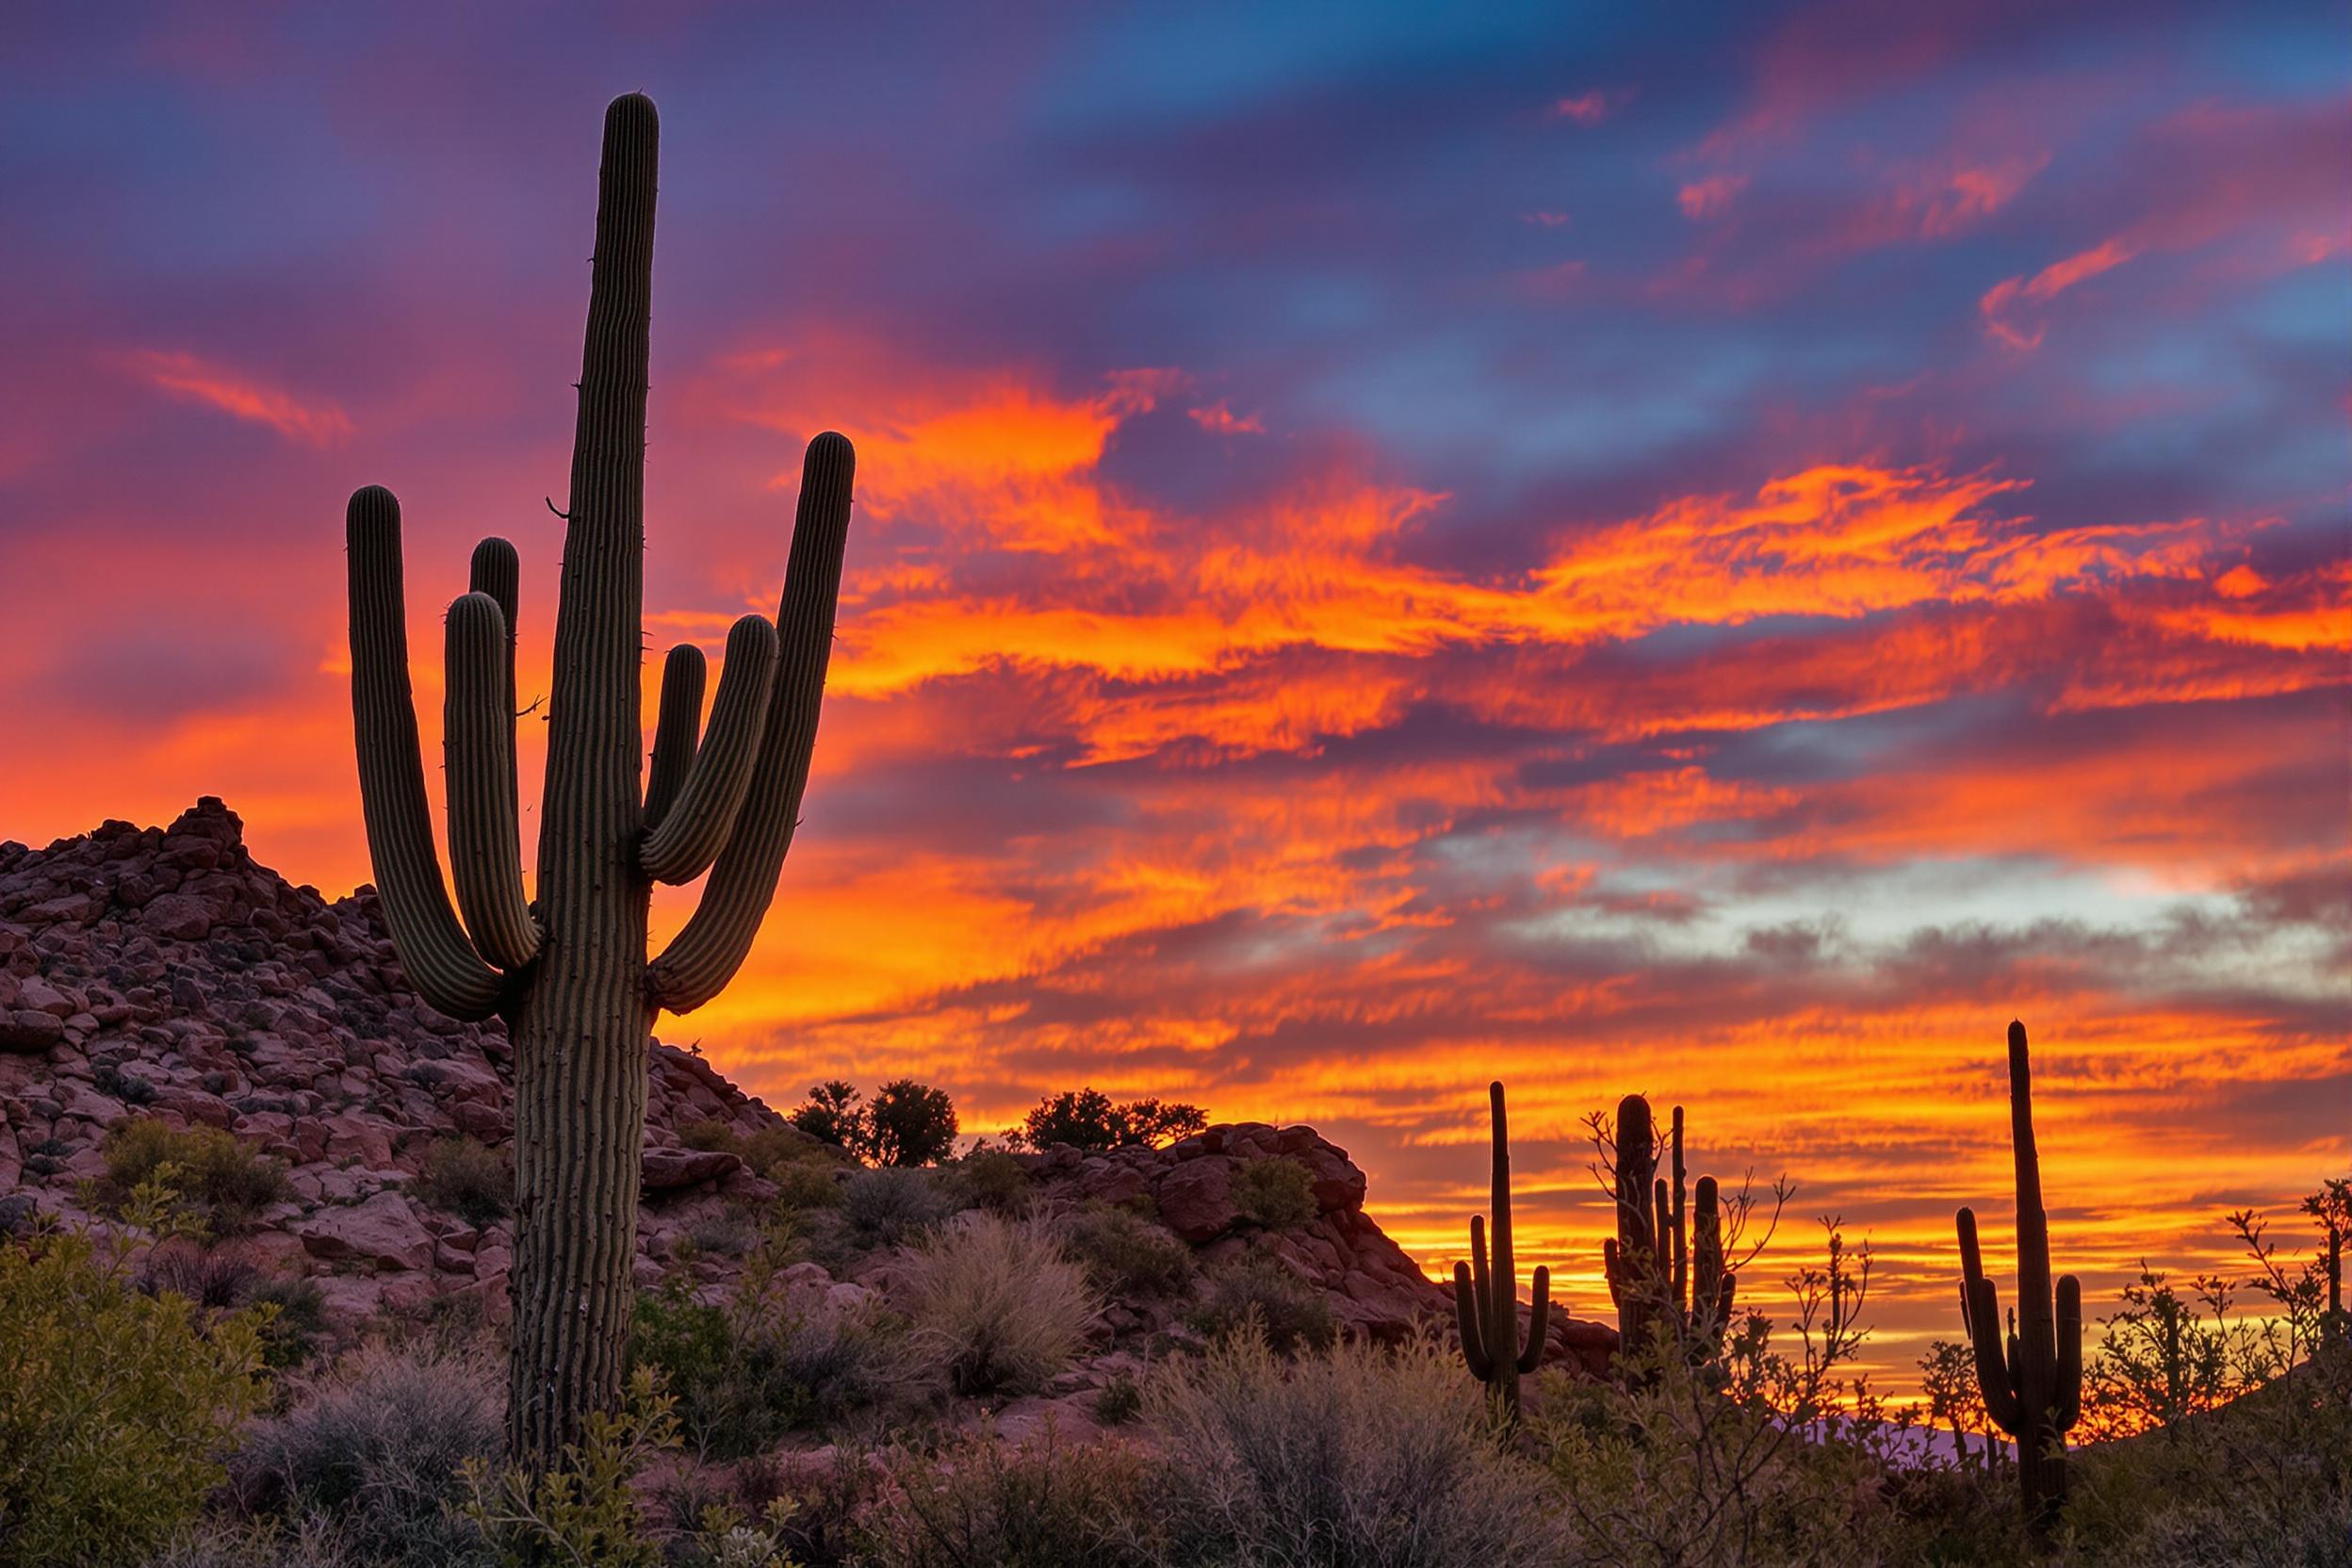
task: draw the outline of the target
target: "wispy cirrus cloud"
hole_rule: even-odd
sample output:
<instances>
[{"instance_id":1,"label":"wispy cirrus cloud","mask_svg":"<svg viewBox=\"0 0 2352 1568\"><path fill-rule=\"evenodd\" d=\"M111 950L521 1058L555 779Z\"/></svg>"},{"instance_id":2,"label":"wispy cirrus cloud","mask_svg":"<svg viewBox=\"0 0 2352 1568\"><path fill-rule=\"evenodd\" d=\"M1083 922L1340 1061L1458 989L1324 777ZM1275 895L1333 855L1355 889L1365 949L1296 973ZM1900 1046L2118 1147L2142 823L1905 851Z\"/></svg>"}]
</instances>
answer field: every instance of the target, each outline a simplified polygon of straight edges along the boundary
<instances>
[{"instance_id":1,"label":"wispy cirrus cloud","mask_svg":"<svg viewBox=\"0 0 2352 1568\"><path fill-rule=\"evenodd\" d=\"M245 422L262 425L302 444L324 449L347 442L355 432L351 418L331 400L304 400L245 373L184 351L139 349L117 356L122 369L177 400L208 407Z\"/></svg>"}]
</instances>

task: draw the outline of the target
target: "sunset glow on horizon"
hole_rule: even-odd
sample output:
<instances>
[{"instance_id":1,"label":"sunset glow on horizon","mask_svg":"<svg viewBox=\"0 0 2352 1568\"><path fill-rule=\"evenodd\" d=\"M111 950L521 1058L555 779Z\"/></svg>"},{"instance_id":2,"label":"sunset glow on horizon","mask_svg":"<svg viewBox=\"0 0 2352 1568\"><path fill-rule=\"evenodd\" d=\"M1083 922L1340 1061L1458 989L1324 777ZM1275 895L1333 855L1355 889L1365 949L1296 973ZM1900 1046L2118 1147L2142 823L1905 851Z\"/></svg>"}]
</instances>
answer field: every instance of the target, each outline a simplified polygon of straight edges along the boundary
<instances>
[{"instance_id":1,"label":"sunset glow on horizon","mask_svg":"<svg viewBox=\"0 0 2352 1568\"><path fill-rule=\"evenodd\" d=\"M859 448L858 504L806 820L750 964L715 1004L657 1028L782 1107L819 1079L914 1076L950 1090L968 1132L998 1133L1055 1088L1195 1100L1218 1119L1313 1122L1369 1170L1371 1212L1435 1274L1484 1201L1487 1081L1511 1086L1522 1267L1547 1262L1571 1315L1611 1321L1583 1117L1635 1090L1689 1108L1693 1173L1793 1177L1799 1193L1741 1301L1777 1311L1826 1214L1875 1250L1872 1357L1900 1390L1929 1338L1959 1339L1952 1209L1976 1204L2004 1297L2014 1277L2003 1027L2027 1023L2055 1253L2099 1316L2140 1261L2187 1276L2226 1263L2225 1211L2262 1207L2299 1249L2294 1200L2352 1167L2352 179L2340 19L2307 8L1972 8L1967 18L1834 3L1725 9L1702 44L1636 12L1500 7L1446 22L1370 7L1280 24L1252 11L772 18L758 8L566 27L461 9L410 31L294 13L230 29L170 6L128 28L42 11L18 19L0 170L17 228L0 259L18 409L0 431L2 837L37 842L224 796L260 860L335 897L366 880L344 639L342 502L370 482L401 498L419 722L438 763L440 618L483 533L521 549L521 699L546 693L603 101L642 87L664 117L646 509L647 737L662 650L776 604L803 443L830 427ZM545 730L523 724L527 856ZM693 888L656 900L663 937L693 908Z\"/></svg>"}]
</instances>

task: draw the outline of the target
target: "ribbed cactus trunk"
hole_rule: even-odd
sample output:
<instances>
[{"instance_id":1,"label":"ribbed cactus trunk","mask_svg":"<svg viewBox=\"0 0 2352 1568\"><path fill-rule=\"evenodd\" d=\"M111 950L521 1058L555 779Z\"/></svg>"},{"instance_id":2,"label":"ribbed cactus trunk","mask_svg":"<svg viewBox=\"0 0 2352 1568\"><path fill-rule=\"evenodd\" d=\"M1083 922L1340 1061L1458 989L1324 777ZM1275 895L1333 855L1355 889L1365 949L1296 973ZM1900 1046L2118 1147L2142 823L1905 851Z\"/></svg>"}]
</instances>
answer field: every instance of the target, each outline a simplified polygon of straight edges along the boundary
<instances>
[{"instance_id":1,"label":"ribbed cactus trunk","mask_svg":"<svg viewBox=\"0 0 2352 1568\"><path fill-rule=\"evenodd\" d=\"M387 920L405 972L427 1003L460 1019L505 1016L514 1043L516 1209L509 1445L519 1460L550 1462L578 1436L583 1417L617 1401L629 1313L650 1029L658 1008L685 1013L712 998L742 964L775 890L805 790L832 634L855 464L848 442L830 433L810 442L779 614L737 621L707 728L702 723L703 658L693 646L673 650L665 666L651 785L641 794L641 663L645 434L659 125L653 104L634 94L612 103L606 119L593 270L557 618L535 903L523 892L514 788L514 640L519 572L512 546L487 539L475 551L471 588L449 611L445 725L453 913L435 859L408 678L399 506L376 486L353 495L348 521L355 730L370 852ZM710 871L704 900L661 959L645 961L651 885L688 882Z\"/></svg>"},{"instance_id":2,"label":"ribbed cactus trunk","mask_svg":"<svg viewBox=\"0 0 2352 1568\"><path fill-rule=\"evenodd\" d=\"M1484 1382L1505 1420L1516 1421L1521 1406L1521 1379L1536 1371L1542 1361L1548 1326L1549 1270L1540 1265L1533 1273L1531 1314L1525 1346L1520 1343L1515 1282L1509 1142L1504 1086L1498 1080L1490 1085L1492 1154L1490 1206L1493 1217L1491 1229L1476 1215L1470 1220L1471 1260L1455 1266L1454 1278L1458 1322L1465 1363L1474 1377Z\"/></svg>"},{"instance_id":3,"label":"ribbed cactus trunk","mask_svg":"<svg viewBox=\"0 0 2352 1568\"><path fill-rule=\"evenodd\" d=\"M645 1051L655 1012L644 978L650 881L636 861L641 815L644 478L659 123L650 102L639 97L614 106L605 138L557 617L538 864L547 943L539 976L514 1012L517 1214L513 1291L515 1342L531 1349L512 1364L510 1442L523 1451L554 1452L576 1428L581 1392L593 1407L619 1386L629 1307L646 1088Z\"/></svg>"},{"instance_id":4,"label":"ribbed cactus trunk","mask_svg":"<svg viewBox=\"0 0 2352 1568\"><path fill-rule=\"evenodd\" d=\"M2067 1478L2064 1437L2079 1414L2082 1381L2082 1318L2079 1282L2071 1274L2052 1282L2048 1228L2032 1113L2027 1035L2021 1022L2011 1022L2008 1037L2019 1295L2015 1330L2004 1336L1995 1286L1983 1270L1975 1214L1968 1207L1957 1211L1956 1225L1963 1264L1962 1308L1975 1355L1981 1393L1994 1422L2016 1440L2022 1506L2027 1522L2037 1533L2048 1534L2066 1498Z\"/></svg>"}]
</instances>

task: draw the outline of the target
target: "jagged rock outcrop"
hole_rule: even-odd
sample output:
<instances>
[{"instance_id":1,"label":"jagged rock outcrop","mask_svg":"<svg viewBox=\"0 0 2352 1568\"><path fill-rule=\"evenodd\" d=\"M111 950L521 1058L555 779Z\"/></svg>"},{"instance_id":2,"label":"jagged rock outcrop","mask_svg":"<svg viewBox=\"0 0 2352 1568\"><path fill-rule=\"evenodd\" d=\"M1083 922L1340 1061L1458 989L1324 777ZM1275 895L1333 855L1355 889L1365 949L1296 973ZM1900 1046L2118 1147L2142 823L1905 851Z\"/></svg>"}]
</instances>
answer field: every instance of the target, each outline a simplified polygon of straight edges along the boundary
<instances>
[{"instance_id":1,"label":"jagged rock outcrop","mask_svg":"<svg viewBox=\"0 0 2352 1568\"><path fill-rule=\"evenodd\" d=\"M1091 1154L1066 1146L1021 1157L1043 1190L1065 1199L1145 1206L1212 1265L1254 1247L1275 1253L1325 1291L1345 1331L1391 1343L1426 1328L1451 1331L1454 1301L1448 1288L1432 1282L1364 1210L1367 1178L1345 1152L1309 1127L1238 1123L1214 1126L1166 1148L1133 1147ZM1252 1161L1291 1158L1309 1171L1316 1214L1304 1227L1268 1233L1251 1226L1235 1193L1234 1173ZM1558 1361L1601 1377L1618 1343L1614 1329L1554 1313L1547 1334Z\"/></svg>"},{"instance_id":2,"label":"jagged rock outcrop","mask_svg":"<svg viewBox=\"0 0 2352 1568\"><path fill-rule=\"evenodd\" d=\"M504 1221L480 1227L428 1204L408 1189L434 1140L463 1135L495 1146L512 1138L511 1054L502 1023L458 1023L422 1005L405 985L370 889L332 904L253 860L237 814L208 796L165 829L115 822L41 849L0 843L0 1184L20 1225L28 1207L70 1220L83 1216L77 1187L103 1172L102 1140L112 1124L134 1115L224 1129L287 1165L293 1199L264 1213L249 1249L282 1266L321 1274L335 1312L349 1316L471 1296L491 1319L502 1315L512 1230ZM712 1193L755 1200L763 1185L732 1152L681 1148L679 1132L697 1122L719 1122L746 1136L782 1120L690 1053L652 1043L640 1273L654 1278L670 1226L662 1211Z\"/></svg>"}]
</instances>

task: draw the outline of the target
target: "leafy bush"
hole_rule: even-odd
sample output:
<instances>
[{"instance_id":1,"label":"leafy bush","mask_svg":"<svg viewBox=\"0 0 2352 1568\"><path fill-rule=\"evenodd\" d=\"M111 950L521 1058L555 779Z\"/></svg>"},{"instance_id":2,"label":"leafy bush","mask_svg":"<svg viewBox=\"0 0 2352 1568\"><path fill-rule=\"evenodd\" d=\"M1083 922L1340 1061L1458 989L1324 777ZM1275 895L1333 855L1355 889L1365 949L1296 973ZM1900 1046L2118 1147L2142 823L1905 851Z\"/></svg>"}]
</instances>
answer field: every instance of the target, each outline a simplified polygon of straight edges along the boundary
<instances>
[{"instance_id":1,"label":"leafy bush","mask_svg":"<svg viewBox=\"0 0 2352 1568\"><path fill-rule=\"evenodd\" d=\"M1231 1182L1232 1197L1242 1216L1267 1231L1289 1231L1310 1224L1318 1212L1312 1171L1298 1161L1284 1156L1242 1162L1233 1171Z\"/></svg>"},{"instance_id":2,"label":"leafy bush","mask_svg":"<svg viewBox=\"0 0 2352 1568\"><path fill-rule=\"evenodd\" d=\"M1063 1218L1058 1227L1067 1250L1082 1265L1094 1286L1109 1298L1121 1300L1178 1295L1189 1285L1198 1268L1191 1248L1168 1229L1127 1209L1099 1203L1086 1205Z\"/></svg>"},{"instance_id":3,"label":"leafy bush","mask_svg":"<svg viewBox=\"0 0 2352 1568\"><path fill-rule=\"evenodd\" d=\"M1286 1364L1256 1334L1226 1339L1196 1363L1169 1364L1145 1395L1145 1420L1160 1460L1150 1484L1171 1540L1170 1560L1200 1565L1348 1564L1353 1568L1438 1568L1475 1563L1529 1564L1556 1560L1557 1526L1546 1514L1540 1474L1499 1442L1480 1392L1446 1347L1428 1339L1393 1351L1352 1344Z\"/></svg>"},{"instance_id":4,"label":"leafy bush","mask_svg":"<svg viewBox=\"0 0 2352 1568\"><path fill-rule=\"evenodd\" d=\"M325 1293L316 1282L304 1277L279 1277L263 1279L253 1290L250 1305L270 1308L271 1313L262 1330L266 1364L278 1371L299 1366L308 1360L325 1330Z\"/></svg>"},{"instance_id":5,"label":"leafy bush","mask_svg":"<svg viewBox=\"0 0 2352 1568\"><path fill-rule=\"evenodd\" d=\"M466 1463L495 1458L502 1443L503 1371L484 1351L420 1343L402 1347L372 1346L357 1350L317 1377L294 1381L286 1413L253 1424L231 1467L239 1497L250 1508L334 1523L346 1544L365 1556L421 1565L463 1560L482 1549L479 1531L449 1511L464 1494L460 1473Z\"/></svg>"},{"instance_id":6,"label":"leafy bush","mask_svg":"<svg viewBox=\"0 0 2352 1568\"><path fill-rule=\"evenodd\" d=\"M1095 1152L1133 1145L1159 1145L1201 1131L1207 1124L1205 1113L1195 1105L1150 1099L1117 1104L1106 1095L1089 1086L1044 1098L1025 1118L1023 1126L1013 1139L1039 1152L1059 1144Z\"/></svg>"},{"instance_id":7,"label":"leafy bush","mask_svg":"<svg viewBox=\"0 0 2352 1568\"><path fill-rule=\"evenodd\" d=\"M955 1170L965 1204L1013 1217L1029 1210L1034 1195L1029 1172L1016 1157L1002 1149L977 1149L959 1162Z\"/></svg>"},{"instance_id":8,"label":"leafy bush","mask_svg":"<svg viewBox=\"0 0 2352 1568\"><path fill-rule=\"evenodd\" d=\"M180 1130L154 1118L118 1121L101 1144L106 1174L99 1184L101 1200L115 1213L142 1185L160 1180L177 1195L176 1206L215 1236L231 1236L250 1230L263 1210L292 1196L284 1164L266 1157L227 1132L203 1124Z\"/></svg>"},{"instance_id":9,"label":"leafy bush","mask_svg":"<svg viewBox=\"0 0 2352 1568\"><path fill-rule=\"evenodd\" d=\"M835 1168L839 1156L830 1154L789 1122L781 1120L762 1126L749 1135L742 1134L731 1122L703 1119L687 1123L680 1131L680 1140L686 1147L701 1151L717 1151L736 1153L755 1174L773 1180L792 1167L813 1166L828 1171Z\"/></svg>"},{"instance_id":10,"label":"leafy bush","mask_svg":"<svg viewBox=\"0 0 2352 1568\"><path fill-rule=\"evenodd\" d=\"M911 1385L906 1348L896 1324L875 1310L792 1312L779 1298L774 1254L757 1257L725 1305L696 1302L678 1281L638 1298L632 1334L633 1363L659 1370L685 1441L699 1457L725 1459L760 1454L792 1430L836 1424L854 1412L891 1402Z\"/></svg>"},{"instance_id":11,"label":"leafy bush","mask_svg":"<svg viewBox=\"0 0 2352 1568\"><path fill-rule=\"evenodd\" d=\"M223 1476L219 1457L238 1423L265 1398L259 1314L237 1314L201 1321L197 1310L175 1292L148 1296L132 1287L127 1258L77 1233L36 1236L30 1245L0 1244L0 1567L137 1560L192 1520L205 1494Z\"/></svg>"},{"instance_id":12,"label":"leafy bush","mask_svg":"<svg viewBox=\"0 0 2352 1568\"><path fill-rule=\"evenodd\" d=\"M472 1137L454 1135L435 1139L425 1151L417 1175L408 1183L408 1190L428 1206L454 1213L477 1228L486 1227L505 1217L512 1210L515 1181L508 1151L493 1149Z\"/></svg>"},{"instance_id":13,"label":"leafy bush","mask_svg":"<svg viewBox=\"0 0 2352 1568\"><path fill-rule=\"evenodd\" d=\"M1324 1291L1274 1252L1254 1251L1211 1271L1191 1319L1199 1331L1218 1339L1254 1332L1278 1351L1328 1347L1337 1338L1339 1325Z\"/></svg>"},{"instance_id":14,"label":"leafy bush","mask_svg":"<svg viewBox=\"0 0 2352 1568\"><path fill-rule=\"evenodd\" d=\"M974 1211L919 1249L906 1271L906 1293L916 1326L917 1342L945 1371L951 1387L961 1395L1034 1391L1069 1365L1082 1347L1098 1313L1083 1269L1069 1259L1044 1229Z\"/></svg>"},{"instance_id":15,"label":"leafy bush","mask_svg":"<svg viewBox=\"0 0 2352 1568\"><path fill-rule=\"evenodd\" d=\"M925 1166L935 1164L952 1152L959 1123L949 1097L944 1091L904 1078L883 1085L867 1110L865 1141L860 1152L877 1164L888 1166Z\"/></svg>"},{"instance_id":16,"label":"leafy bush","mask_svg":"<svg viewBox=\"0 0 2352 1568\"><path fill-rule=\"evenodd\" d=\"M1093 1413L1096 1420L1104 1427L1121 1426L1136 1419L1142 1410L1142 1386L1133 1378L1120 1373L1100 1388L1093 1403Z\"/></svg>"},{"instance_id":17,"label":"leafy bush","mask_svg":"<svg viewBox=\"0 0 2352 1568\"><path fill-rule=\"evenodd\" d=\"M1133 1525L1143 1511L1148 1468L1136 1451L1119 1443L1063 1446L1049 1425L1041 1434L1014 1446L988 1434L962 1438L933 1454L903 1448L888 1456L877 1494L859 1520L863 1558L879 1568L1142 1568L1157 1560Z\"/></svg>"},{"instance_id":18,"label":"leafy bush","mask_svg":"<svg viewBox=\"0 0 2352 1568\"><path fill-rule=\"evenodd\" d=\"M468 1461L462 1473L467 1495L461 1515L482 1532L507 1568L542 1568L548 1563L593 1564L599 1568L660 1568L663 1552L651 1536L633 1481L651 1462L676 1446L678 1425L650 1368L632 1373L621 1411L589 1414L580 1442L566 1446L559 1462L543 1472L514 1465L494 1469L482 1460Z\"/></svg>"}]
</instances>

